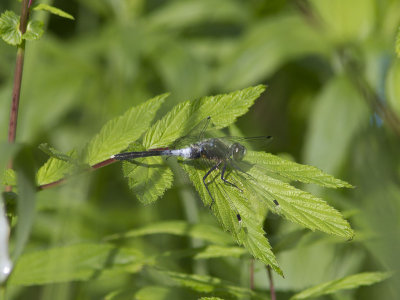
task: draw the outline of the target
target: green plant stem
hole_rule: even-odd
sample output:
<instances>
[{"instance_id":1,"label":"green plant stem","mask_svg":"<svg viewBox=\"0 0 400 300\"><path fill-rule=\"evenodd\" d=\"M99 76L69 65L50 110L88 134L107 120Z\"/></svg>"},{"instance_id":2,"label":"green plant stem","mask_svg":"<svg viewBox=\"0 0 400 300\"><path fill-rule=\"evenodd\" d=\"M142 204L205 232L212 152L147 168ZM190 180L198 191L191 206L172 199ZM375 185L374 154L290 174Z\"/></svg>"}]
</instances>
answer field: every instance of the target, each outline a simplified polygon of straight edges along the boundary
<instances>
[{"instance_id":1,"label":"green plant stem","mask_svg":"<svg viewBox=\"0 0 400 300\"><path fill-rule=\"evenodd\" d=\"M250 271L249 269L250 275L250 289L253 290L254 290L254 260L253 257L250 261Z\"/></svg>"}]
</instances>

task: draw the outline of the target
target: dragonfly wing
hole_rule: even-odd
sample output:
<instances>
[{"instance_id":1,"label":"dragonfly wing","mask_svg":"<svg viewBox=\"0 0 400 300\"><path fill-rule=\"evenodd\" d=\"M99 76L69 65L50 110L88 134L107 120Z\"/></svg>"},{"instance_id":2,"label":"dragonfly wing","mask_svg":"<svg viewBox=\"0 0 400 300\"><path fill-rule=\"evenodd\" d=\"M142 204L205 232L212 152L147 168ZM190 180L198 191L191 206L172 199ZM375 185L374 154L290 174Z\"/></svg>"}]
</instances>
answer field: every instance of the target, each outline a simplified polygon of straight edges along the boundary
<instances>
[{"instance_id":1,"label":"dragonfly wing","mask_svg":"<svg viewBox=\"0 0 400 300\"><path fill-rule=\"evenodd\" d=\"M272 136L263 136L247 137L226 136L220 138L230 144L237 143L238 143L246 147L247 149L252 150L258 150L265 151L268 147L272 140Z\"/></svg>"}]
</instances>

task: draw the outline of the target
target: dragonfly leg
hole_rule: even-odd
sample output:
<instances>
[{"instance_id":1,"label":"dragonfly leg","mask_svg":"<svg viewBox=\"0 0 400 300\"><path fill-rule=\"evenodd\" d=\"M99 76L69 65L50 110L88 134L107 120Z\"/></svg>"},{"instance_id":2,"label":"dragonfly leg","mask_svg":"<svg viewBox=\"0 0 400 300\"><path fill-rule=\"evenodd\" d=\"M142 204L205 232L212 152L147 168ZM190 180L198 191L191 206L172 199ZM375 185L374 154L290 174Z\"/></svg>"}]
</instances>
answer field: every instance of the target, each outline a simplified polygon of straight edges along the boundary
<instances>
[{"instance_id":1,"label":"dragonfly leg","mask_svg":"<svg viewBox=\"0 0 400 300\"><path fill-rule=\"evenodd\" d=\"M224 183L234 187L241 191L242 192L243 192L238 186L233 183L232 183L225 179L227 178L224 177L226 170L226 168L227 164L225 163L222 170L221 174L221 178L224 182Z\"/></svg>"},{"instance_id":2,"label":"dragonfly leg","mask_svg":"<svg viewBox=\"0 0 400 300\"><path fill-rule=\"evenodd\" d=\"M215 201L208 187L208 183L206 183L206 180L209 175L216 169L219 167L220 163L220 162L215 165L204 175L203 179L203 183L211 199L212 200L210 204L210 209L211 207Z\"/></svg>"}]
</instances>

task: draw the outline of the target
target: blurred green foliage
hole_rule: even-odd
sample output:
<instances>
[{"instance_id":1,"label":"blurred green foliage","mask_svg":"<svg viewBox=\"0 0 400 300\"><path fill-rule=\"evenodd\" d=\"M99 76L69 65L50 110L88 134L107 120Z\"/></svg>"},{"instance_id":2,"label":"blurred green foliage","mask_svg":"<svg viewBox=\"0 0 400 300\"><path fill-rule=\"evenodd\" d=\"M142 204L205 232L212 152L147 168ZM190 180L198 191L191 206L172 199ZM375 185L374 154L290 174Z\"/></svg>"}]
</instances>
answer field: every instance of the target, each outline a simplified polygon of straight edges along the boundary
<instances>
[{"instance_id":1,"label":"blurred green foliage","mask_svg":"<svg viewBox=\"0 0 400 300\"><path fill-rule=\"evenodd\" d=\"M314 165L357 186L350 191L312 190L344 213L356 232L355 240L348 242L322 234L302 230L299 226L268 214L264 228L286 277L274 277L278 299L286 299L307 288L357 273L400 269L400 156L400 115L399 62L397 56L400 0L312 0L308 1L268 0L190 0L185 1L141 0L61 1L50 3L75 16L75 22L35 10L32 18L45 22L45 32L40 40L27 43L17 136L17 141L36 147L45 142L66 153L74 148L82 148L107 121L154 96L167 92L172 94L157 113L160 118L176 104L186 100L264 83L269 88L244 117L235 124L246 136L273 135L274 140L267 152L288 153L295 161ZM31 272L14 285L11 278L7 293L10 299L100 299L180 299L197 299L204 296L255 298L268 292L268 280L263 264L255 263L255 293L249 290L248 256L242 253L225 257L216 249L216 255L197 258L193 250L204 254L216 241L193 234L192 224L208 224L226 241L220 244L231 249L234 245L220 229L207 208L203 207L184 176L177 176L172 189L153 205L145 206L139 203L122 178L121 167L115 164L68 181L65 185L36 193L36 213L30 237L21 259ZM0 42L0 141L6 141L15 61L15 47ZM335 299L397 299L400 294L400 277L396 275L382 283L335 294ZM112 243L103 242L107 236L139 229L166 220L183 220L188 229L177 233L166 230L117 240ZM33 158L20 158L22 170L35 161L38 169L48 157L37 149ZM0 3L0 11L12 10L19 14L19 1L5 0ZM18 250L25 237L12 232L12 247ZM1 144L1 155L11 151Z\"/></svg>"}]
</instances>

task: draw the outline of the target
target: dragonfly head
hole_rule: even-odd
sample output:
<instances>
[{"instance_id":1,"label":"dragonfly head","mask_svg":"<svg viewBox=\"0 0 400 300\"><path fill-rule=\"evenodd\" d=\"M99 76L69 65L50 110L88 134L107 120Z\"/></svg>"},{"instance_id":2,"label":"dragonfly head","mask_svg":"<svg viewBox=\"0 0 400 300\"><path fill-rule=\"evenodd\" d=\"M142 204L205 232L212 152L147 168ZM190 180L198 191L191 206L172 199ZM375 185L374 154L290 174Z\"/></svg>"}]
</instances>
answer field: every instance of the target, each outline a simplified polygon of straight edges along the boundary
<instances>
[{"instance_id":1,"label":"dragonfly head","mask_svg":"<svg viewBox=\"0 0 400 300\"><path fill-rule=\"evenodd\" d=\"M242 145L238 143L235 143L230 146L231 151L231 155L233 159L233 160L237 161L241 161L245 155L246 153L246 148Z\"/></svg>"}]
</instances>

